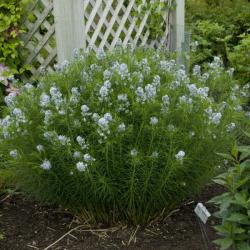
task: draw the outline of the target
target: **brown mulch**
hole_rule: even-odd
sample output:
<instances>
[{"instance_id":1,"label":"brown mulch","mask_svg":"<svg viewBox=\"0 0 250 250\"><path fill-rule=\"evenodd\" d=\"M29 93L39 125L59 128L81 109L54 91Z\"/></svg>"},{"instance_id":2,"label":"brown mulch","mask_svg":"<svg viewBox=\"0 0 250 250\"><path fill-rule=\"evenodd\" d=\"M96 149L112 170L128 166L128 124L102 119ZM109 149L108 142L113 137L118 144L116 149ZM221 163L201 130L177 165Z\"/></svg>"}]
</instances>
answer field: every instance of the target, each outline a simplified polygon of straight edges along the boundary
<instances>
[{"instance_id":1,"label":"brown mulch","mask_svg":"<svg viewBox=\"0 0 250 250\"><path fill-rule=\"evenodd\" d=\"M156 250L160 249L179 250L215 250L218 248L211 242L217 237L212 227L215 223L215 218L211 217L206 225L202 225L197 218L193 211L198 202L203 202L212 213L215 209L210 205L205 203L212 197L222 192L220 187L213 185L207 187L198 198L187 202L164 220L160 223L151 225L146 228L119 226L105 229L89 230L89 228L83 226L76 229L48 249L65 250L75 250L86 249L97 250L105 249ZM71 214L60 212L58 209L42 205L36 202L29 200L21 195L16 195L9 198L0 203L0 250L19 250L44 249L55 242L72 229L78 226Z\"/></svg>"}]
</instances>

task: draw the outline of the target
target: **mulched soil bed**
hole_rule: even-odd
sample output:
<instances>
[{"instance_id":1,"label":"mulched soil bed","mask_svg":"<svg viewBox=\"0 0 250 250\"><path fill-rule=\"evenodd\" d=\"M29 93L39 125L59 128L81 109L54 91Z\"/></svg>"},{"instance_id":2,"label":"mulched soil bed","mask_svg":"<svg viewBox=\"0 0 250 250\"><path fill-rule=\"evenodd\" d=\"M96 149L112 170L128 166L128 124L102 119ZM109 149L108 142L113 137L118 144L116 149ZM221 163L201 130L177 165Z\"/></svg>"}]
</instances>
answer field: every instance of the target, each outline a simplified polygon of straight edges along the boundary
<instances>
[{"instance_id":1,"label":"mulched soil bed","mask_svg":"<svg viewBox=\"0 0 250 250\"><path fill-rule=\"evenodd\" d=\"M81 227L77 230L73 231L49 249L65 250L86 249L107 249L156 250L160 249L179 250L201 250L205 249L214 250L219 249L211 242L217 237L212 227L215 223L215 219L211 217L207 225L203 226L200 224L193 211L197 202L201 202L205 203L212 197L222 192L220 187L213 185L207 187L197 199L186 203L160 223L148 226L147 228L142 229L138 227L125 227L120 226L109 228L99 229L91 231L86 227ZM1 234L0 247L1 250L19 250L44 249L59 239L65 234L75 227L79 226L71 215L62 212L55 208L40 205L39 203L33 202L20 195L16 195L11 197L0 203L0 236ZM206 204L207 208L213 213L214 209L211 205ZM205 241L206 236L209 242Z\"/></svg>"}]
</instances>

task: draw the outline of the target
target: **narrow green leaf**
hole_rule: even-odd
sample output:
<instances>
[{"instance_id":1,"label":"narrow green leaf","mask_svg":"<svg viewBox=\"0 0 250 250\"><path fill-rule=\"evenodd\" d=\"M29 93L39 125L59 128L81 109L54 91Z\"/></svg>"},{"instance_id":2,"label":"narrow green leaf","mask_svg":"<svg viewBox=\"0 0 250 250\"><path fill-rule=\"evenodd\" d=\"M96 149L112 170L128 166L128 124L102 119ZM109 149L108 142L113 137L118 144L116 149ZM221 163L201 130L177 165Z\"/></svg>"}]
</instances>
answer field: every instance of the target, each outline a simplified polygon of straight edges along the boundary
<instances>
[{"instance_id":1,"label":"narrow green leaf","mask_svg":"<svg viewBox=\"0 0 250 250\"><path fill-rule=\"evenodd\" d=\"M250 138L250 132L243 131L243 132L246 136Z\"/></svg>"},{"instance_id":2,"label":"narrow green leaf","mask_svg":"<svg viewBox=\"0 0 250 250\"><path fill-rule=\"evenodd\" d=\"M217 153L217 155L221 156L226 159L231 161L235 161L235 157L234 159L231 155L222 153Z\"/></svg>"},{"instance_id":3,"label":"narrow green leaf","mask_svg":"<svg viewBox=\"0 0 250 250\"><path fill-rule=\"evenodd\" d=\"M244 161L242 164L241 162L241 167L245 170L246 169L250 169L250 160L248 160Z\"/></svg>"},{"instance_id":4,"label":"narrow green leaf","mask_svg":"<svg viewBox=\"0 0 250 250\"><path fill-rule=\"evenodd\" d=\"M231 245L232 247L233 241L231 238L226 238L224 239L219 239L214 241L214 243L220 246L221 248L221 250L223 250L228 249Z\"/></svg>"},{"instance_id":5,"label":"narrow green leaf","mask_svg":"<svg viewBox=\"0 0 250 250\"><path fill-rule=\"evenodd\" d=\"M249 217L247 215L239 213L232 213L228 219L227 217L227 221L230 221L243 224L248 225L250 225Z\"/></svg>"},{"instance_id":6,"label":"narrow green leaf","mask_svg":"<svg viewBox=\"0 0 250 250\"><path fill-rule=\"evenodd\" d=\"M226 185L226 181L225 181L221 179L214 179L213 181L217 184L224 186Z\"/></svg>"},{"instance_id":7,"label":"narrow green leaf","mask_svg":"<svg viewBox=\"0 0 250 250\"><path fill-rule=\"evenodd\" d=\"M239 243L236 245L237 249L242 250L250 250L250 245L246 242L243 242Z\"/></svg>"},{"instance_id":8,"label":"narrow green leaf","mask_svg":"<svg viewBox=\"0 0 250 250\"><path fill-rule=\"evenodd\" d=\"M250 146L237 146L238 151L240 152L249 153L250 155Z\"/></svg>"}]
</instances>

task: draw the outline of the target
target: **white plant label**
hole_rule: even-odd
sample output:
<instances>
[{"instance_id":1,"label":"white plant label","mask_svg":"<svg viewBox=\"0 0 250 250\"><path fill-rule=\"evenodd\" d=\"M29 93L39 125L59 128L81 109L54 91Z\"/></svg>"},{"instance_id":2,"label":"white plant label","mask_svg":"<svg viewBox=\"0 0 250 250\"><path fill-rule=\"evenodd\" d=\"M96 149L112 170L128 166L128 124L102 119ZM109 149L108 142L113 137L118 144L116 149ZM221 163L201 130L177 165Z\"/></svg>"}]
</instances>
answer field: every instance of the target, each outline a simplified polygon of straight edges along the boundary
<instances>
[{"instance_id":1,"label":"white plant label","mask_svg":"<svg viewBox=\"0 0 250 250\"><path fill-rule=\"evenodd\" d=\"M198 203L194 211L195 211L196 214L205 225L208 219L211 215L204 205L202 203Z\"/></svg>"}]
</instances>

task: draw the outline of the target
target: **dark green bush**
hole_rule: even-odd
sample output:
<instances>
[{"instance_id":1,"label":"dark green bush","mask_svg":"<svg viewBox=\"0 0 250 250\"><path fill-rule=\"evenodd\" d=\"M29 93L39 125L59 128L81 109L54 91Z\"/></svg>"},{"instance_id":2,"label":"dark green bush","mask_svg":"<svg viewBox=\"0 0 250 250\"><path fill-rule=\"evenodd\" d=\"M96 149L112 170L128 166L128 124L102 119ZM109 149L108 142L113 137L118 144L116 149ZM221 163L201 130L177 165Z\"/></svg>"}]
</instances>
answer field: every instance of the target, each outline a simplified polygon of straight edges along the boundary
<instances>
[{"instance_id":1,"label":"dark green bush","mask_svg":"<svg viewBox=\"0 0 250 250\"><path fill-rule=\"evenodd\" d=\"M194 26L192 31L193 35L192 39L198 43L197 50L192 53L191 60L191 65L196 64L202 65L201 64L210 62L215 55L219 55L222 57L224 65L228 65L227 52L227 44L225 39L226 35L226 31L225 27L214 22L209 20L201 21L197 21Z\"/></svg>"},{"instance_id":2,"label":"dark green bush","mask_svg":"<svg viewBox=\"0 0 250 250\"><path fill-rule=\"evenodd\" d=\"M191 65L207 63L211 61L214 56L221 56L225 67L227 68L232 67L236 67L236 75L241 82L245 83L250 81L249 75L245 74L243 76L242 68L245 67L244 60L248 60L249 56L243 54L244 59L241 60L235 59L235 56L231 56L231 53L241 53L242 49L237 47L243 43L247 43L247 41L242 41L245 35L249 34L250 30L250 2L246 0L225 0L221 1L207 0L187 0L186 21L189 25L192 31L192 37L193 43L198 40L197 50L193 53L191 53ZM235 65L235 61L237 61L237 66Z\"/></svg>"},{"instance_id":3,"label":"dark green bush","mask_svg":"<svg viewBox=\"0 0 250 250\"><path fill-rule=\"evenodd\" d=\"M232 65L236 70L236 76L241 79L245 81L245 82L250 81L250 34L242 36L242 40L240 41L239 45L235 46L232 52L230 53L229 54L229 58Z\"/></svg>"}]
</instances>

